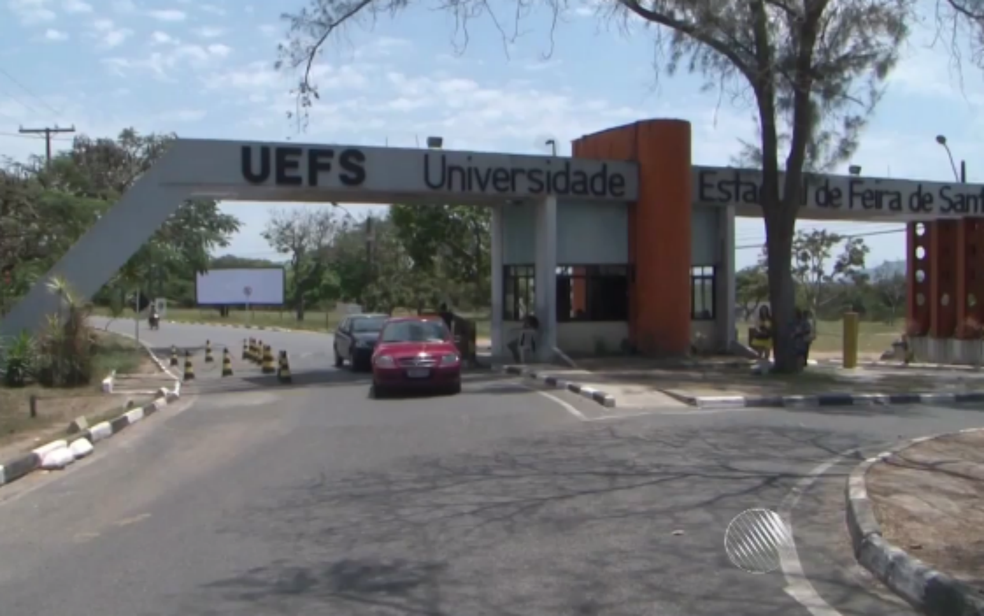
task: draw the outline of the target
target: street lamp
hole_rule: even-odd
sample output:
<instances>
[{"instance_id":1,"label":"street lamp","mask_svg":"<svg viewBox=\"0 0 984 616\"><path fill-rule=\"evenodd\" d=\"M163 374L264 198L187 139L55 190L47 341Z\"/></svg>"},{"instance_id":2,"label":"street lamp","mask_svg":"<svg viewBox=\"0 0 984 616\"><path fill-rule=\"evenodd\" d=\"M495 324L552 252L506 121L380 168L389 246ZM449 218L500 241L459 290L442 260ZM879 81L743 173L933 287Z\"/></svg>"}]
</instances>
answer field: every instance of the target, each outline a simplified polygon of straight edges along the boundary
<instances>
[{"instance_id":1,"label":"street lamp","mask_svg":"<svg viewBox=\"0 0 984 616\"><path fill-rule=\"evenodd\" d=\"M863 168L859 165L851 165L848 169L850 175L855 176L860 176L862 169Z\"/></svg>"},{"instance_id":2,"label":"street lamp","mask_svg":"<svg viewBox=\"0 0 984 616\"><path fill-rule=\"evenodd\" d=\"M964 160L960 160L960 170L958 171L951 151L947 143L947 138L943 135L936 135L936 142L946 150L956 181L962 183L966 183L966 165Z\"/></svg>"},{"instance_id":3,"label":"street lamp","mask_svg":"<svg viewBox=\"0 0 984 616\"><path fill-rule=\"evenodd\" d=\"M441 149L443 145L443 138L439 136L429 136L426 141L428 149Z\"/></svg>"}]
</instances>

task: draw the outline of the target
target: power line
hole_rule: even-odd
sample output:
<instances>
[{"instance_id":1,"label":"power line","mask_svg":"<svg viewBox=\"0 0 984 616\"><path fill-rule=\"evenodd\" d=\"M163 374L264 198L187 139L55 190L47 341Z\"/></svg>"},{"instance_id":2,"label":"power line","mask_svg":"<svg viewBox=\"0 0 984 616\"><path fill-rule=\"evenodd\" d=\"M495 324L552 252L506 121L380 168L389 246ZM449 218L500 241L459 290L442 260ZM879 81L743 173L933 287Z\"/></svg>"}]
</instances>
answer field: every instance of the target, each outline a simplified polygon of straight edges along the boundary
<instances>
[{"instance_id":1,"label":"power line","mask_svg":"<svg viewBox=\"0 0 984 616\"><path fill-rule=\"evenodd\" d=\"M31 134L24 134L4 132L0 132L0 137L9 138L15 138L33 140L45 139L44 137ZM65 142L74 140L70 137L63 137L51 136L52 141L61 141Z\"/></svg>"},{"instance_id":2,"label":"power line","mask_svg":"<svg viewBox=\"0 0 984 616\"><path fill-rule=\"evenodd\" d=\"M29 96L33 98L50 111L57 117L62 115L62 112L53 107L42 98L36 94L30 89L15 78L8 72L1 67L0 68L0 74L4 75L8 79L22 90Z\"/></svg>"},{"instance_id":3,"label":"power line","mask_svg":"<svg viewBox=\"0 0 984 616\"><path fill-rule=\"evenodd\" d=\"M892 229L877 231L873 231L854 234L851 234L840 236L846 239L868 237L888 234L901 233L906 231L905 227L898 229ZM745 245L736 247L736 250L755 249L761 249L765 240L761 243Z\"/></svg>"}]
</instances>

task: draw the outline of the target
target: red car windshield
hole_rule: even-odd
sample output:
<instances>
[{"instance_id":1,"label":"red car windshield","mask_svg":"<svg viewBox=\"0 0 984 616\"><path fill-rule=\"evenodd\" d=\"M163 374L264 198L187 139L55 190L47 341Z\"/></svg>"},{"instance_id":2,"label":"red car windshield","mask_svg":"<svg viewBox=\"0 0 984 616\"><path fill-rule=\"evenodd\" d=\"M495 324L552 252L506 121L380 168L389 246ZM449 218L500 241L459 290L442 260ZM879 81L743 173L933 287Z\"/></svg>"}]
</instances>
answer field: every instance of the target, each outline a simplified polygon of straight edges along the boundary
<instances>
[{"instance_id":1,"label":"red car windshield","mask_svg":"<svg viewBox=\"0 0 984 616\"><path fill-rule=\"evenodd\" d=\"M441 342L447 340L447 330L443 323L431 321L398 321L386 325L380 337L380 342L385 343L416 342Z\"/></svg>"}]
</instances>

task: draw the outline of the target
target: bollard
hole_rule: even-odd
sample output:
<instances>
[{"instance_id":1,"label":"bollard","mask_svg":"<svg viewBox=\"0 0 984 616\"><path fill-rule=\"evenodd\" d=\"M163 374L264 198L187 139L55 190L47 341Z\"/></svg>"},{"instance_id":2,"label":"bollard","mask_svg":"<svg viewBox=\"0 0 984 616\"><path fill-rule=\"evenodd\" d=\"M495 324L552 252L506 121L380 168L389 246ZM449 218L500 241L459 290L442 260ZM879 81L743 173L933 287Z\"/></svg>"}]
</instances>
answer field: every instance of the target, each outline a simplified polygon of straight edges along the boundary
<instances>
[{"instance_id":1,"label":"bollard","mask_svg":"<svg viewBox=\"0 0 984 616\"><path fill-rule=\"evenodd\" d=\"M256 348L258 350L254 356L254 361L259 364L262 364L265 358L265 351L266 347L263 343L262 340L258 340Z\"/></svg>"},{"instance_id":2,"label":"bollard","mask_svg":"<svg viewBox=\"0 0 984 616\"><path fill-rule=\"evenodd\" d=\"M279 382L286 384L292 383L292 378L289 365L289 361L286 350L282 350L279 354L279 363L277 375Z\"/></svg>"},{"instance_id":3,"label":"bollard","mask_svg":"<svg viewBox=\"0 0 984 616\"><path fill-rule=\"evenodd\" d=\"M846 312L843 317L842 364L843 368L852 369L857 367L859 326L859 314L855 312Z\"/></svg>"},{"instance_id":4,"label":"bollard","mask_svg":"<svg viewBox=\"0 0 984 616\"><path fill-rule=\"evenodd\" d=\"M209 340L207 339L205 349L205 357L204 359L205 363L210 363L214 362L211 345Z\"/></svg>"},{"instance_id":5,"label":"bollard","mask_svg":"<svg viewBox=\"0 0 984 616\"><path fill-rule=\"evenodd\" d=\"M185 356L184 371L183 380L186 381L194 380L195 378L194 370L191 357L191 352L187 350Z\"/></svg>"},{"instance_id":6,"label":"bollard","mask_svg":"<svg viewBox=\"0 0 984 616\"><path fill-rule=\"evenodd\" d=\"M177 350L175 345L172 345L171 349L170 362L170 366L175 367L179 365Z\"/></svg>"},{"instance_id":7,"label":"bollard","mask_svg":"<svg viewBox=\"0 0 984 616\"><path fill-rule=\"evenodd\" d=\"M241 359L246 360L250 359L250 350L248 344L248 340L244 339Z\"/></svg>"},{"instance_id":8,"label":"bollard","mask_svg":"<svg viewBox=\"0 0 984 616\"><path fill-rule=\"evenodd\" d=\"M221 377L233 376L233 373L231 361L231 357L227 348L223 349L222 372Z\"/></svg>"},{"instance_id":9,"label":"bollard","mask_svg":"<svg viewBox=\"0 0 984 616\"><path fill-rule=\"evenodd\" d=\"M274 364L274 359L272 353L271 347L268 345L263 347L262 365L261 370L263 374L274 374L277 370Z\"/></svg>"}]
</instances>

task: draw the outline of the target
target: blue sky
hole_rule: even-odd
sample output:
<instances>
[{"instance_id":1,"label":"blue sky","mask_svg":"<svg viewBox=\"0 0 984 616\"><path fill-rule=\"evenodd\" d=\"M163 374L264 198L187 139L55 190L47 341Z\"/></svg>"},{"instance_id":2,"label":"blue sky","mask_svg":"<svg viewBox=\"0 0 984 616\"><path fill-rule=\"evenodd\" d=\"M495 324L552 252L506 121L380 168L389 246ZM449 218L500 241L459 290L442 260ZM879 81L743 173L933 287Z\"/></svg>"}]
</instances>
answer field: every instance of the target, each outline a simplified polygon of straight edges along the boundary
<instances>
[{"instance_id":1,"label":"blue sky","mask_svg":"<svg viewBox=\"0 0 984 616\"><path fill-rule=\"evenodd\" d=\"M643 117L688 118L694 125L694 163L728 165L740 138L753 138L750 109L702 91L699 76L655 77L652 37L639 27L624 33L585 10L570 10L549 45L547 15L532 15L522 26L522 36L507 45L487 18L470 25L468 46L461 53L453 38L454 24L447 16L422 5L393 19L381 15L371 30L354 26L327 48L316 70L323 97L313 110L305 141L411 146L431 135L442 135L448 148L535 153L543 139L553 136L568 154L571 138ZM18 158L43 153L43 141L17 134L18 126L72 125L90 136L110 136L131 125L142 132L173 131L183 136L241 139L297 139L296 127L285 118L294 101L288 93L292 78L273 72L277 44L286 33L279 14L303 6L303 0L268 2L177 0L0 0L0 154ZM854 160L866 174L943 181L953 178L945 153L934 141L935 134L947 134L955 157L967 159L969 180L984 180L984 125L978 113L984 100L984 73L970 66L955 70L945 50L929 48L930 32L916 32ZM275 256L259 235L271 204L225 205L246 223L230 251L246 256ZM904 236L898 232L869 237L872 263L904 257ZM740 220L736 233L738 246L756 246L763 241L761 220ZM899 226L845 222L800 226L830 228L845 233L893 230ZM738 265L753 263L757 248L738 251ZM68 146L70 138L56 140L56 147Z\"/></svg>"}]
</instances>

